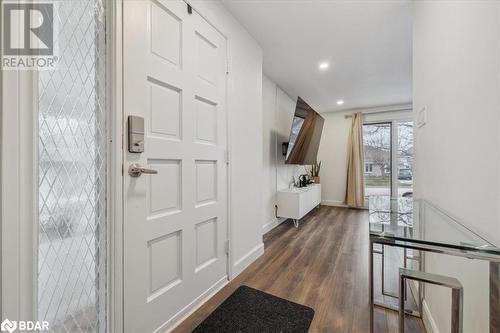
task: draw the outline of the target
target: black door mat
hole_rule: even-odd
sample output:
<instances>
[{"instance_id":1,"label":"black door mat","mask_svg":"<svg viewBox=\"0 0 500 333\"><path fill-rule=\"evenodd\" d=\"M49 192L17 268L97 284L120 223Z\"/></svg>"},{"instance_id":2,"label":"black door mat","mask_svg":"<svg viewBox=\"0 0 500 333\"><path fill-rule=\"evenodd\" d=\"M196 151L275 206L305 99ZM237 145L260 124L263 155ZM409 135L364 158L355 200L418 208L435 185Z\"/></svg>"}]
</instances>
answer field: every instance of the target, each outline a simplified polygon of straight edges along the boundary
<instances>
[{"instance_id":1,"label":"black door mat","mask_svg":"<svg viewBox=\"0 0 500 333\"><path fill-rule=\"evenodd\" d=\"M287 333L291 332L298 333L307 332L314 315L314 311L312 308L292 302L246 286L241 286L232 294L199 325L192 331L198 333L226 333L282 332Z\"/></svg>"}]
</instances>

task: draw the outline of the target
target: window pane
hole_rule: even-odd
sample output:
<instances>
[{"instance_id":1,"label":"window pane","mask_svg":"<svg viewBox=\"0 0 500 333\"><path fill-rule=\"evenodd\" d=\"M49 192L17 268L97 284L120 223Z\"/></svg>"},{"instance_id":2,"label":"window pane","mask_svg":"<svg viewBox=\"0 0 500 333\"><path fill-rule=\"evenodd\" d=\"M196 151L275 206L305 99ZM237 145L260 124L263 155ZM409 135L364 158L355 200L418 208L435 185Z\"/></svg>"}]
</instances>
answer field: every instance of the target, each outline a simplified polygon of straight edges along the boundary
<instances>
[{"instance_id":1,"label":"window pane","mask_svg":"<svg viewBox=\"0 0 500 333\"><path fill-rule=\"evenodd\" d=\"M58 2L54 15L58 28L54 37L59 49L59 62L54 70L40 71L38 76L39 110L39 226L38 272L38 319L49 321L51 332L101 332L106 330L106 302L104 297L106 289L106 112L105 85L105 30L103 0L74 0Z\"/></svg>"},{"instance_id":2,"label":"window pane","mask_svg":"<svg viewBox=\"0 0 500 333\"><path fill-rule=\"evenodd\" d=\"M378 195L391 195L391 123L383 123L381 124L368 124L363 126L363 136L365 155L365 196Z\"/></svg>"},{"instance_id":3,"label":"window pane","mask_svg":"<svg viewBox=\"0 0 500 333\"><path fill-rule=\"evenodd\" d=\"M413 193L413 157L414 153L413 146L413 122L397 122L398 144L397 152L398 188L398 196L407 196Z\"/></svg>"}]
</instances>

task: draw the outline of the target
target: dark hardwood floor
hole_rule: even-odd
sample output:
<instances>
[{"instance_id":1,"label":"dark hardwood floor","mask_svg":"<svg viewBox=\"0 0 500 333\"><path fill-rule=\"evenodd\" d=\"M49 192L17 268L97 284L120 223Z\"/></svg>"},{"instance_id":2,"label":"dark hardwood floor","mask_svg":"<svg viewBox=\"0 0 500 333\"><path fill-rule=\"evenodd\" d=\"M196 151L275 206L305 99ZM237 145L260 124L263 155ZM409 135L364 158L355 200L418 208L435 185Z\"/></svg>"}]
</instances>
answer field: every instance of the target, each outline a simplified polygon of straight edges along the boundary
<instances>
[{"instance_id":1,"label":"dark hardwood floor","mask_svg":"<svg viewBox=\"0 0 500 333\"><path fill-rule=\"evenodd\" d=\"M264 236L265 254L256 261L178 326L173 332L190 332L235 290L241 285L246 285L310 307L316 311L309 332L369 332L368 305L368 238L367 211L323 206L309 214L302 221L299 229L294 228L291 221L287 221ZM397 332L397 313L389 310L375 308L375 332ZM425 332L422 320L407 316L406 323L406 332ZM380 261L376 259L375 277L380 277ZM380 280L376 281L376 294L380 294ZM397 282L397 274L393 280Z\"/></svg>"}]
</instances>

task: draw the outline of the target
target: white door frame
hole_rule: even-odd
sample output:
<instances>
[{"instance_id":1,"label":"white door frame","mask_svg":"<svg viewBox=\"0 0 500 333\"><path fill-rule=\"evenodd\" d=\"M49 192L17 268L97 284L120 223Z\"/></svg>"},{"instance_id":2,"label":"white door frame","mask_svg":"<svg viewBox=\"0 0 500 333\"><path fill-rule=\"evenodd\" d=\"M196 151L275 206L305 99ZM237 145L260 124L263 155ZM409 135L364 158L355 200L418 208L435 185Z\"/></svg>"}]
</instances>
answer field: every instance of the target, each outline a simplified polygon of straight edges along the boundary
<instances>
[{"instance_id":1,"label":"white door frame","mask_svg":"<svg viewBox=\"0 0 500 333\"><path fill-rule=\"evenodd\" d=\"M37 178L35 164L36 159L37 135L34 113L36 106L33 83L36 79L36 72L10 70L2 72L2 86L1 171L1 229L2 259L2 318L7 318L11 320L31 320L35 319L36 303L36 288L33 282L38 271L34 255L37 250L35 234L35 223L38 197L35 193L34 187Z\"/></svg>"},{"instance_id":2,"label":"white door frame","mask_svg":"<svg viewBox=\"0 0 500 333\"><path fill-rule=\"evenodd\" d=\"M108 190L110 215L108 241L109 274L108 279L109 283L108 310L108 323L111 332L123 332L123 181L124 177L123 164L123 133L125 126L123 118L123 49L122 45L123 37L123 0L114 0L106 3L111 4L107 9L109 28L107 33L108 43L107 63L109 85L108 96L110 111L110 123L109 130L110 146L109 183Z\"/></svg>"},{"instance_id":3,"label":"white door frame","mask_svg":"<svg viewBox=\"0 0 500 333\"><path fill-rule=\"evenodd\" d=\"M37 170L35 166L38 131L35 125L34 111L37 107L34 95L34 83L37 77L35 72L29 71L8 70L0 71L1 103L1 148L0 178L1 250L1 318L8 318L12 320L34 320L36 313L36 288L33 279L37 271L36 262L33 255L37 249L38 238L34 236L35 220L37 216L35 208L38 204L34 189L34 184L37 178ZM3 0L0 0L0 12L2 9Z\"/></svg>"}]
</instances>

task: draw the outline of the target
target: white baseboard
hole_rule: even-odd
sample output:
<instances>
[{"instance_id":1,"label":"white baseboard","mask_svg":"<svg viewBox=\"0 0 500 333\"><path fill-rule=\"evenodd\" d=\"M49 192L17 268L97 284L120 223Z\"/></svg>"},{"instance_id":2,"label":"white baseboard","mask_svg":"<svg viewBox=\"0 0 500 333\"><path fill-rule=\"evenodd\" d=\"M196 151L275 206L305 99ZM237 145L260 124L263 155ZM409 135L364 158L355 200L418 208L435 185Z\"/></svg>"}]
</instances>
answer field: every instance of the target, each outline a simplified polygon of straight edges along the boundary
<instances>
[{"instance_id":1,"label":"white baseboard","mask_svg":"<svg viewBox=\"0 0 500 333\"><path fill-rule=\"evenodd\" d=\"M331 200L322 200L321 203L321 205L329 206L342 207L348 207L343 201Z\"/></svg>"},{"instance_id":2,"label":"white baseboard","mask_svg":"<svg viewBox=\"0 0 500 333\"><path fill-rule=\"evenodd\" d=\"M270 231L276 227L280 224L287 220L286 218L275 218L275 219L268 223L264 225L263 226L262 230L262 234L265 234Z\"/></svg>"},{"instance_id":3,"label":"white baseboard","mask_svg":"<svg viewBox=\"0 0 500 333\"><path fill-rule=\"evenodd\" d=\"M182 309L157 329L153 332L157 333L162 332L166 333L171 331L188 317L219 291L229 282L227 276L225 276L218 281L194 300Z\"/></svg>"},{"instance_id":4,"label":"white baseboard","mask_svg":"<svg viewBox=\"0 0 500 333\"><path fill-rule=\"evenodd\" d=\"M427 303L425 299L424 299L422 304L423 312L423 320L425 328L428 333L439 333L439 331L435 321L431 313Z\"/></svg>"},{"instance_id":5,"label":"white baseboard","mask_svg":"<svg viewBox=\"0 0 500 333\"><path fill-rule=\"evenodd\" d=\"M231 272L232 274L231 279L233 279L237 276L246 268L263 254L264 254L264 245L265 244L261 243L258 245L242 257L236 261L233 265L233 268Z\"/></svg>"},{"instance_id":6,"label":"white baseboard","mask_svg":"<svg viewBox=\"0 0 500 333\"><path fill-rule=\"evenodd\" d=\"M190 315L194 312L221 289L229 282L227 276L226 276L218 281L207 290L186 306L176 314L157 329L154 333L165 332L170 332ZM234 263L233 267L231 280L233 279L264 253L264 245L262 242Z\"/></svg>"}]
</instances>

